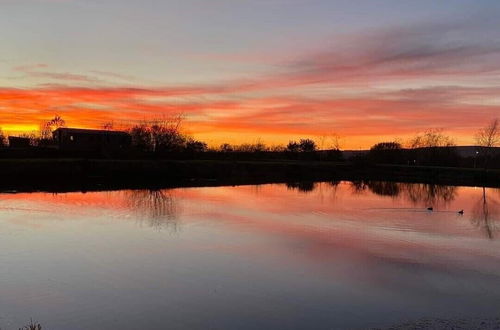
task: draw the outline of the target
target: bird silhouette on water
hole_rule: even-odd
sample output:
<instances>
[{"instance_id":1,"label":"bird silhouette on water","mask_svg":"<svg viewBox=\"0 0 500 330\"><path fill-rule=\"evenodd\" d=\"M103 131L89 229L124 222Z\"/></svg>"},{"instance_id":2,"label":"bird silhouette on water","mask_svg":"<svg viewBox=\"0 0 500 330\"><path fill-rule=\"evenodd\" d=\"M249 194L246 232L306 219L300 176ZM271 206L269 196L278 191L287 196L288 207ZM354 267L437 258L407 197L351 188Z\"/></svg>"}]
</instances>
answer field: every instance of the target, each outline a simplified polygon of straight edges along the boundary
<instances>
[{"instance_id":1,"label":"bird silhouette on water","mask_svg":"<svg viewBox=\"0 0 500 330\"><path fill-rule=\"evenodd\" d=\"M463 215L464 214L464 210L463 209L459 211L458 210L458 214ZM427 207L427 210L430 211L434 211L433 207Z\"/></svg>"}]
</instances>

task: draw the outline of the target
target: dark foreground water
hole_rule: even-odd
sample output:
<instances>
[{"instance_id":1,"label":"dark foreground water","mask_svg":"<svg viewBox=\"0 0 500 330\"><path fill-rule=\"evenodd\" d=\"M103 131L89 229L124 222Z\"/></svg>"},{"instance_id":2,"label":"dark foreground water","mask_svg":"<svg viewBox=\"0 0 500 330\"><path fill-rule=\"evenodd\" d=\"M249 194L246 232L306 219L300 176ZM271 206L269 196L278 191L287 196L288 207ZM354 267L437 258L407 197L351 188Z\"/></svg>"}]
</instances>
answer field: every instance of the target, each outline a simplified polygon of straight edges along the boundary
<instances>
[{"instance_id":1,"label":"dark foreground water","mask_svg":"<svg viewBox=\"0 0 500 330\"><path fill-rule=\"evenodd\" d=\"M178 189L156 191L127 191L59 194L43 193L0 194L0 327L5 330L16 329L32 318L42 323L45 329L302 329L350 329L380 327L422 318L467 318L500 316L500 192L492 189L385 183L343 183L326 183Z\"/></svg>"}]
</instances>

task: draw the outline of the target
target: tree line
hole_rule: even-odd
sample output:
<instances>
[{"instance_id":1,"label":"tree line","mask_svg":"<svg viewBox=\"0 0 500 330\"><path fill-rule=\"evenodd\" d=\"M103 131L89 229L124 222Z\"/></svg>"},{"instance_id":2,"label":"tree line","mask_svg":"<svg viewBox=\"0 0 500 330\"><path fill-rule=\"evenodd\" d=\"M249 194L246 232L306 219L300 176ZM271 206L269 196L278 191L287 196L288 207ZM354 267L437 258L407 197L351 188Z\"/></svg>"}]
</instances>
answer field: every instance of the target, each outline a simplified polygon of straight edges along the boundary
<instances>
[{"instance_id":1,"label":"tree line","mask_svg":"<svg viewBox=\"0 0 500 330\"><path fill-rule=\"evenodd\" d=\"M177 116L149 121L144 121L126 128L131 138L131 148L139 152L156 154L177 153L214 153L242 155L247 154L287 154L290 159L340 160L342 156L339 136L332 134L330 144L325 143L328 137L324 136L319 139L319 145L314 139L304 138L289 141L287 145L275 145L269 146L260 141L252 143L232 144L224 143L217 147L210 147L204 142L184 133L182 129L183 116ZM379 163L413 165L428 165L455 166L461 162L454 140L440 129L431 129L414 136L404 143L399 140L376 143L370 149L368 153L355 157L352 161L360 163ZM500 146L500 124L498 119L494 119L489 123L478 130L474 138L478 151L474 158L474 167L479 162L486 168L496 161L494 147ZM21 137L30 138L31 145L41 147L53 145L52 132L58 128L67 127L66 122L59 114L54 117L41 123L38 133L24 133ZM8 141L7 137L0 128L0 146L7 146ZM113 121L102 125L102 129L111 131L115 130Z\"/></svg>"},{"instance_id":2,"label":"tree line","mask_svg":"<svg viewBox=\"0 0 500 330\"><path fill-rule=\"evenodd\" d=\"M481 166L487 169L494 161L496 166L500 165L500 152L494 149L500 146L500 124L499 119L493 119L485 126L479 129L474 136L476 149L473 155L469 157L465 160L458 154L454 140L441 130L433 129L424 132L413 137L404 145L398 141L391 141L378 143L372 146L368 154L364 156L364 161L375 163L400 164L413 165L426 165L455 166L462 165L466 167L474 167ZM470 166L471 161L474 166Z\"/></svg>"},{"instance_id":3,"label":"tree line","mask_svg":"<svg viewBox=\"0 0 500 330\"><path fill-rule=\"evenodd\" d=\"M142 151L153 152L176 152L185 150L197 152L213 151L228 152L313 152L318 150L318 146L314 140L307 138L300 139L297 141L291 141L286 145L276 145L268 146L262 142L235 144L224 143L217 147L213 147L209 148L206 142L198 140L187 134L183 133L181 128L183 121L183 116L175 116L166 118L144 121L140 123L124 129L131 137L132 147ZM39 132L24 133L17 136L30 139L31 146L45 146L54 143L52 134L56 129L67 127L66 122L61 116L55 115L54 117L39 124ZM0 146L8 146L8 138L0 127ZM115 130L114 122L105 122L100 129L112 131Z\"/></svg>"}]
</instances>

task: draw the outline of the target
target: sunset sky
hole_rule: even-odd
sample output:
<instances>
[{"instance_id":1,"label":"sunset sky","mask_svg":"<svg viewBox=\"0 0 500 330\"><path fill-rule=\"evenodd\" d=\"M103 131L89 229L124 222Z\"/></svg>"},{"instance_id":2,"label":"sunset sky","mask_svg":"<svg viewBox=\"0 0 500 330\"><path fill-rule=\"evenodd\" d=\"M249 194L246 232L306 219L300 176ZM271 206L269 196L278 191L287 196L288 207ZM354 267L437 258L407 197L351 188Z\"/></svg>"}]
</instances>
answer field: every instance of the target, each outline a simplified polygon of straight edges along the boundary
<instances>
[{"instance_id":1,"label":"sunset sky","mask_svg":"<svg viewBox=\"0 0 500 330\"><path fill-rule=\"evenodd\" d=\"M320 138L335 133L343 137L342 148L364 148L383 140L404 139L430 128L442 128L461 145L472 144L474 132L500 113L500 1L494 0L193 0L0 0L0 127L10 135L38 130L39 124L59 113L71 127L99 127L110 120L118 127L125 127L146 120L183 114L185 131L213 145L225 142L236 143L261 141L270 144L284 143L300 137Z\"/></svg>"}]
</instances>

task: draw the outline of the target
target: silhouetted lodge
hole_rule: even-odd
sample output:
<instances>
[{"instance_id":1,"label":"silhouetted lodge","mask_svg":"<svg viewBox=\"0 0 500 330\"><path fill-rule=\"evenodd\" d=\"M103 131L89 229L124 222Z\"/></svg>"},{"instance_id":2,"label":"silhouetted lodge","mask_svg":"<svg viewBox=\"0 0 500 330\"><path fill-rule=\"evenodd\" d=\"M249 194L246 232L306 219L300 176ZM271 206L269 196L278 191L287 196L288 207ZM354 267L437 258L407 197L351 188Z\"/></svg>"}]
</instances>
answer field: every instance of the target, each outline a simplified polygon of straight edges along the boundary
<instances>
[{"instance_id":1,"label":"silhouetted lodge","mask_svg":"<svg viewBox=\"0 0 500 330\"><path fill-rule=\"evenodd\" d=\"M131 144L131 137L128 133L119 131L98 130L69 128L59 128L53 132L53 137L56 144L60 150L77 151L117 151L129 148Z\"/></svg>"},{"instance_id":2,"label":"silhouetted lodge","mask_svg":"<svg viewBox=\"0 0 500 330\"><path fill-rule=\"evenodd\" d=\"M9 143L9 147L12 148L17 149L21 149L30 148L31 144L31 139L26 137L18 137L10 136L8 137Z\"/></svg>"}]
</instances>

